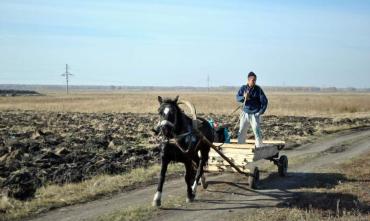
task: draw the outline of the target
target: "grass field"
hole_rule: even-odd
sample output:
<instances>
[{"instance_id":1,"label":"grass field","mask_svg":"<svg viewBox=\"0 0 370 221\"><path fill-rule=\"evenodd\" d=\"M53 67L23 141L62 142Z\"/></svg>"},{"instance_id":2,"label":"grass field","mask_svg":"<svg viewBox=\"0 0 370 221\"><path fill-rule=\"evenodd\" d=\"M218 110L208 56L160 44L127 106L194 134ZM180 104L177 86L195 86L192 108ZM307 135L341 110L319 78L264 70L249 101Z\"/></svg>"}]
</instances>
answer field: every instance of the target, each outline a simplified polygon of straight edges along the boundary
<instances>
[{"instance_id":1,"label":"grass field","mask_svg":"<svg viewBox=\"0 0 370 221\"><path fill-rule=\"evenodd\" d=\"M181 98L191 101L196 107L199 113L229 114L239 105L235 100L235 94L231 92L179 92L163 92L155 91L151 93L147 92L80 92L67 95L63 93L46 93L46 96L16 97L0 97L0 110L12 110L16 109L29 110L81 112L121 112L144 113L151 113L156 112L158 106L157 97L159 95L166 97L175 97L178 93ZM341 117L365 117L370 116L370 93L310 93L266 92L269 99L269 106L266 115L320 116Z\"/></svg>"},{"instance_id":2,"label":"grass field","mask_svg":"<svg viewBox=\"0 0 370 221\"><path fill-rule=\"evenodd\" d=\"M37 190L36 196L33 200L25 201L21 201L5 196L0 196L0 221L11 220L19 220L32 215L55 208L91 201L112 194L135 187L147 185L156 181L160 169L160 165L155 165L148 168L141 168L135 169L130 172L125 174L112 176L110 175L101 175L82 182L67 184L62 186L58 185L48 185ZM176 174L183 173L185 168L180 164L170 164L168 172L169 176Z\"/></svg>"},{"instance_id":3,"label":"grass field","mask_svg":"<svg viewBox=\"0 0 370 221\"><path fill-rule=\"evenodd\" d=\"M161 92L155 91L151 93L145 92L80 92L67 95L60 93L48 93L44 96L0 97L0 111L8 110L31 110L37 116L41 115L39 111L64 112L111 113L109 112L155 113L158 107L157 96L174 97L179 94L180 98L191 101L196 106L198 113L222 115L230 114L238 105L235 101L235 93L227 92L193 92ZM12 199L0 194L0 213L6 211L7 215L0 218L13 219L24 217L54 208L84 202L117 192L130 187L152 181L157 175L159 168L157 164L145 170L140 168L125 174L112 176L108 175L97 176L85 181L61 186L51 185L38 189L34 199L25 202ZM293 123L291 117L281 117L286 115L299 116L307 116L310 123L323 120L312 120L311 117L330 117L337 118L348 117L353 118L370 117L370 93L275 93L267 93L269 104L267 115L276 115L280 117L271 117L266 122L272 124L280 123L276 131L281 132L286 130L291 132L298 131L297 128L309 128L318 125L304 124L306 120ZM287 209L280 216L283 221L291 212L298 217L310 217L315 215L301 209ZM123 215L136 217L137 213L150 215L157 210L152 208L134 209ZM340 130L362 125L341 123L332 127L333 131ZM311 137L303 131L301 135L292 134L288 135L296 140ZM262 211L256 211L262 213L255 216L263 217L273 215ZM182 168L175 166L171 172L178 173ZM102 124L112 127L112 124L102 120ZM349 176L355 171L342 171ZM351 167L356 168L367 164L356 164ZM319 212L319 218L326 216L328 214ZM125 134L130 135L130 130L125 127ZM328 130L329 125L325 124L323 129ZM281 122L277 118L287 119ZM117 216L122 218L122 212ZM268 131L275 131L273 127ZM136 120L138 115L133 115ZM10 111L16 115L16 111ZM364 200L368 203L368 197ZM128 128L134 129L132 125ZM289 123L293 125L284 125ZM136 125L136 121L132 121Z\"/></svg>"}]
</instances>

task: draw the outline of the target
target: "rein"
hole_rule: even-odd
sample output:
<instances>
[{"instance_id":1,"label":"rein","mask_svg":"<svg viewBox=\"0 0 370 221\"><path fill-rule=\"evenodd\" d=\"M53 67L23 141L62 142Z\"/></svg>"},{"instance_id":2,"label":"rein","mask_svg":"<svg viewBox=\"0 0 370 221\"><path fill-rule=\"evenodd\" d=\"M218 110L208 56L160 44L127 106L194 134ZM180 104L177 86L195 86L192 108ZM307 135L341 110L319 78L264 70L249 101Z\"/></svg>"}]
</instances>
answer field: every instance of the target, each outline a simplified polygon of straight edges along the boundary
<instances>
[{"instance_id":1,"label":"rein","mask_svg":"<svg viewBox=\"0 0 370 221\"><path fill-rule=\"evenodd\" d=\"M185 104L191 108L192 115L194 115L192 121L192 126L187 129L190 130L186 132L178 135L174 132L180 117L179 114L182 111L178 108L180 107L175 108L176 112L175 114L176 116L174 120L174 123L170 122L169 120L163 119L159 122L158 127L168 126L172 128L171 132L172 138L167 138L165 142L173 144L184 154L188 154L189 152L196 151L198 147L202 140L203 139L198 139L202 136L197 136L198 132L195 135L194 131L198 131L197 129L197 123L194 117L195 116L196 118L195 109L195 108L190 107L191 103L186 101L181 101L183 102L179 102L179 104ZM186 137L189 137L188 145L187 149L185 149L181 146L180 141ZM198 140L196 144L195 146L194 144L194 135ZM184 119L184 116L181 118ZM159 132L162 133L162 131Z\"/></svg>"},{"instance_id":2,"label":"rein","mask_svg":"<svg viewBox=\"0 0 370 221\"><path fill-rule=\"evenodd\" d=\"M205 142L214 148L215 148L219 149L223 144L223 143L218 146L213 145L199 130L198 128L198 124L196 116L196 112L195 108L190 102L186 101L183 101L179 104L184 104L189 107L193 116L192 117L192 123L193 123L190 131L177 135L172 131L172 134L173 138L167 139L166 142L173 144L179 149L182 153L187 154L193 151L196 151L200 143L203 141ZM162 120L158 125L163 126L167 125L173 128L175 128L177 121L177 117L175 117L175 122L173 123L167 120ZM190 135L190 139L189 144L187 149L185 149L180 145L179 141ZM193 136L193 135L198 139L199 139L194 147L192 140Z\"/></svg>"},{"instance_id":3,"label":"rein","mask_svg":"<svg viewBox=\"0 0 370 221\"><path fill-rule=\"evenodd\" d=\"M240 173L245 175L252 176L254 176L248 173L247 173L242 170L236 165L235 165L233 161L226 156L225 155L220 147L224 144L222 144L218 146L215 145L207 139L202 132L198 129L197 124L196 114L194 106L189 102L184 100L183 104L185 104L191 109L193 117L192 119L193 121L192 130L183 134L176 136L172 139L168 139L167 142L174 142L174 144L178 147L181 152L186 153L190 152L190 147L188 150L184 150L179 144L177 139L174 138L179 137L184 137L189 135L193 132L195 132L195 134L199 139L197 144L195 147L197 148L199 144L203 141L213 149L227 162L236 170Z\"/></svg>"},{"instance_id":4,"label":"rein","mask_svg":"<svg viewBox=\"0 0 370 221\"><path fill-rule=\"evenodd\" d=\"M168 141L170 142L169 143L175 144L182 153L187 154L190 152L192 152L192 150L196 151L197 149L197 148L202 140L203 139L199 139L197 143L194 147L195 148L190 148L192 147L192 143L190 140L189 145L187 150L183 149L177 139L172 139Z\"/></svg>"},{"instance_id":5,"label":"rein","mask_svg":"<svg viewBox=\"0 0 370 221\"><path fill-rule=\"evenodd\" d=\"M182 153L187 154L190 152L195 151L196 151L199 145L202 140L203 139L199 139L196 145L192 148L193 144L192 140L193 136L191 135L195 134L191 131L178 135L173 134L174 137L170 139L167 140L167 142L168 142L175 145ZM187 149L184 149L179 142L179 141L188 136L190 136L189 144Z\"/></svg>"}]
</instances>

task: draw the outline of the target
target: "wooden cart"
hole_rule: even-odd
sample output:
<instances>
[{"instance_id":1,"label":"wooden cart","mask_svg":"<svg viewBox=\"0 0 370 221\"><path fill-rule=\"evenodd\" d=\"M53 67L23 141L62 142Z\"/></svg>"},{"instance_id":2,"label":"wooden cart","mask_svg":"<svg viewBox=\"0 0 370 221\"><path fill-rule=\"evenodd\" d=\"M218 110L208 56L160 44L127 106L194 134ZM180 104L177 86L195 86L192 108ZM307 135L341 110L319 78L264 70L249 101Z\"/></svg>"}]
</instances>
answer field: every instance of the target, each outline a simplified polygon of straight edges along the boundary
<instances>
[{"instance_id":1,"label":"wooden cart","mask_svg":"<svg viewBox=\"0 0 370 221\"><path fill-rule=\"evenodd\" d=\"M271 160L278 168L278 172L280 176L287 176L288 160L287 156L283 155L279 157L279 151L285 147L285 141L278 141L270 140L264 141L264 146L260 148L255 148L255 140L246 140L246 144L238 144L236 139L232 139L230 143L213 143L210 153L207 167L205 168L207 172L237 172L245 175L249 177L248 179L250 187L254 189L259 181L259 168L252 163L262 159Z\"/></svg>"}]
</instances>

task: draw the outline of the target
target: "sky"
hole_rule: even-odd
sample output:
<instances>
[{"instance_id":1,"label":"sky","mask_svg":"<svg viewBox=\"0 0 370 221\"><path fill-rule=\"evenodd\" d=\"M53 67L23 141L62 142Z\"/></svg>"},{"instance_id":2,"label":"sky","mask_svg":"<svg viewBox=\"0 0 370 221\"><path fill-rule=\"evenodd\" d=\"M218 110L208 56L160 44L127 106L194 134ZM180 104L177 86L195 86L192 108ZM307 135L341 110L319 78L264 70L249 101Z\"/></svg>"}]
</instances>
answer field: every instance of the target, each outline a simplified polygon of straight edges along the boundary
<instances>
[{"instance_id":1,"label":"sky","mask_svg":"<svg viewBox=\"0 0 370 221\"><path fill-rule=\"evenodd\" d=\"M207 86L207 78L209 74L211 86L236 86L244 83L248 72L253 71L258 75L257 84L268 86L355 87L359 88L370 87L370 1L349 0L303 1L286 0L282 1L212 0L188 0L184 1L168 0L155 1L143 0L128 1L120 0L0 0L0 84L65 84L62 75L67 62L73 75L70 80L73 85L118 85L141 86Z\"/></svg>"}]
</instances>

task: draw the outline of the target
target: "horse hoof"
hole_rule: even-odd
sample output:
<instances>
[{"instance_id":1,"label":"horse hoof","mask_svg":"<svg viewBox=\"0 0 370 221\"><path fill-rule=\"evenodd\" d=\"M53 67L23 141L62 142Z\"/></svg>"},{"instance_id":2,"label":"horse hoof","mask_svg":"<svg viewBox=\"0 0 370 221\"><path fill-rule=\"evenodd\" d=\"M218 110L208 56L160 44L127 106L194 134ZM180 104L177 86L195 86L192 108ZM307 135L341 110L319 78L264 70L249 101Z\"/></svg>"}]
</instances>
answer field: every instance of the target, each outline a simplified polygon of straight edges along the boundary
<instances>
[{"instance_id":1,"label":"horse hoof","mask_svg":"<svg viewBox=\"0 0 370 221\"><path fill-rule=\"evenodd\" d=\"M196 189L194 190L192 190L192 194L195 195L196 195Z\"/></svg>"},{"instance_id":2,"label":"horse hoof","mask_svg":"<svg viewBox=\"0 0 370 221\"><path fill-rule=\"evenodd\" d=\"M186 202L186 203L190 203L194 201L195 196L193 197L189 197L191 198L187 197Z\"/></svg>"},{"instance_id":3,"label":"horse hoof","mask_svg":"<svg viewBox=\"0 0 370 221\"><path fill-rule=\"evenodd\" d=\"M207 189L208 185L208 184L205 177L203 175L201 178L201 184L203 188L203 189Z\"/></svg>"},{"instance_id":4,"label":"horse hoof","mask_svg":"<svg viewBox=\"0 0 370 221\"><path fill-rule=\"evenodd\" d=\"M152 204L153 207L157 207L161 206L161 201L153 201Z\"/></svg>"},{"instance_id":5,"label":"horse hoof","mask_svg":"<svg viewBox=\"0 0 370 221\"><path fill-rule=\"evenodd\" d=\"M152 205L157 207L161 205L161 197L162 193L159 191L157 191L152 202Z\"/></svg>"},{"instance_id":6,"label":"horse hoof","mask_svg":"<svg viewBox=\"0 0 370 221\"><path fill-rule=\"evenodd\" d=\"M193 195L196 195L196 189L193 189L192 192Z\"/></svg>"}]
</instances>

